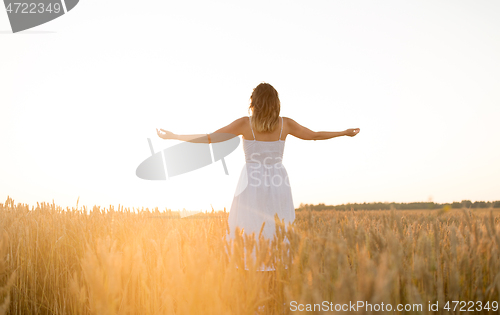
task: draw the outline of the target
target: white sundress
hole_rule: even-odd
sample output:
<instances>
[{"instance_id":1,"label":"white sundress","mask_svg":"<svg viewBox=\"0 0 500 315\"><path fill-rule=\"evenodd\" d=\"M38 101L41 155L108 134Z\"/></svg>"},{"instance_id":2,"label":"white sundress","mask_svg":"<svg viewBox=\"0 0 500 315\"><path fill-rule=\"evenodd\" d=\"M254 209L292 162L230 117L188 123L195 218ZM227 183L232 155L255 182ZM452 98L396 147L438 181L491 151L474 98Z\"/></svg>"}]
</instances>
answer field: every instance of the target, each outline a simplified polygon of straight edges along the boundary
<instances>
[{"instance_id":1,"label":"white sundress","mask_svg":"<svg viewBox=\"0 0 500 315\"><path fill-rule=\"evenodd\" d=\"M274 218L276 213L280 220L284 219L285 226L294 221L295 213L290 184L286 170L282 163L285 141L281 139L283 128L283 119L281 116L281 129L279 139L275 141L259 141L255 139L255 135L252 128L253 140L242 139L246 162L241 173L234 197L229 214L228 221L230 232L230 238L234 239L236 226L247 235L254 233L258 237L263 221L265 225L262 233L265 238L272 240L276 230ZM265 270L275 270L269 267ZM251 121L249 116L250 128Z\"/></svg>"}]
</instances>

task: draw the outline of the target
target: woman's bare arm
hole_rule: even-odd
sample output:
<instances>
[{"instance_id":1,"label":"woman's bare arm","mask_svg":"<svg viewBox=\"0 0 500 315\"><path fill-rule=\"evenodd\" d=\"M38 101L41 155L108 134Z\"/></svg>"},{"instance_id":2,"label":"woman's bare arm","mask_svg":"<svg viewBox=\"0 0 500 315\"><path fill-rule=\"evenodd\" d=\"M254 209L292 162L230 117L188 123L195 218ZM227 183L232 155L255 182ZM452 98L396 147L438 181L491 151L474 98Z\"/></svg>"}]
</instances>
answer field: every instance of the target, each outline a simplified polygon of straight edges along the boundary
<instances>
[{"instance_id":1,"label":"woman's bare arm","mask_svg":"<svg viewBox=\"0 0 500 315\"><path fill-rule=\"evenodd\" d=\"M209 134L198 134L182 135L178 135L166 130L162 129L157 129L157 133L160 138L165 139L171 139L185 141L195 143L212 143L225 141L240 135L242 134L243 126L243 117L234 121L230 124L226 126L219 129L213 133Z\"/></svg>"},{"instance_id":2,"label":"woman's bare arm","mask_svg":"<svg viewBox=\"0 0 500 315\"><path fill-rule=\"evenodd\" d=\"M335 137L344 136L354 136L359 133L360 129L358 128L352 129L348 129L344 131L336 132L329 132L325 131L315 132L299 124L292 119L287 118L288 128L288 133L298 138L305 140L323 140L330 139Z\"/></svg>"}]
</instances>

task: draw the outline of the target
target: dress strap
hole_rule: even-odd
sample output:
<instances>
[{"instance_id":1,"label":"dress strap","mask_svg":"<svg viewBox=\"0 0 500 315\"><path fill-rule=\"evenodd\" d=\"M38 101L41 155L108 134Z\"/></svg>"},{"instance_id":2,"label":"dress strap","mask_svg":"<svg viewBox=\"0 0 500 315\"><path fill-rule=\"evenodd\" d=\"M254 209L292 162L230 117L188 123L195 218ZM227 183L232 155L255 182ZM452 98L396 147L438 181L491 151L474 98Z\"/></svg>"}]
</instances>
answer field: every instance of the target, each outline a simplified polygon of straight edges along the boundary
<instances>
[{"instance_id":1,"label":"dress strap","mask_svg":"<svg viewBox=\"0 0 500 315\"><path fill-rule=\"evenodd\" d=\"M248 116L249 117L251 132L252 130L252 134L254 138L254 140L256 140L255 137L252 127L251 118L252 117Z\"/></svg>"},{"instance_id":2,"label":"dress strap","mask_svg":"<svg viewBox=\"0 0 500 315\"><path fill-rule=\"evenodd\" d=\"M283 117L281 117L282 124L280 133L279 140L281 140L281 137L283 129Z\"/></svg>"}]
</instances>

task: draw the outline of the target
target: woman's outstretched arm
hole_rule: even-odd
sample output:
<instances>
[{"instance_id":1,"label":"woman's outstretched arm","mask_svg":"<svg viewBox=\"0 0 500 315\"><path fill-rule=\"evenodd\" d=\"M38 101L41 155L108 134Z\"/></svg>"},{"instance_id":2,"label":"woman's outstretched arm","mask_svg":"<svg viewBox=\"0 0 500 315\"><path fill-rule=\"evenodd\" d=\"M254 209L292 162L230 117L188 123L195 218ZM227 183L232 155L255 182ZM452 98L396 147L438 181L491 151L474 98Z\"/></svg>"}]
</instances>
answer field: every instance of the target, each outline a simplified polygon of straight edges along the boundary
<instances>
[{"instance_id":1,"label":"woman's outstretched arm","mask_svg":"<svg viewBox=\"0 0 500 315\"><path fill-rule=\"evenodd\" d=\"M299 124L292 119L288 118L287 120L288 126L288 133L298 138L305 140L323 140L330 139L335 137L344 136L348 136L352 137L358 134L360 130L359 128L352 129L348 129L344 131L336 132L329 132L325 131L315 132Z\"/></svg>"},{"instance_id":2,"label":"woman's outstretched arm","mask_svg":"<svg viewBox=\"0 0 500 315\"><path fill-rule=\"evenodd\" d=\"M156 129L159 137L163 139L171 139L191 142L194 143L209 143L222 142L230 139L242 134L243 118L241 118L234 121L230 124L226 126L219 129L213 133L209 134L201 134L179 135L169 131L162 129Z\"/></svg>"}]
</instances>

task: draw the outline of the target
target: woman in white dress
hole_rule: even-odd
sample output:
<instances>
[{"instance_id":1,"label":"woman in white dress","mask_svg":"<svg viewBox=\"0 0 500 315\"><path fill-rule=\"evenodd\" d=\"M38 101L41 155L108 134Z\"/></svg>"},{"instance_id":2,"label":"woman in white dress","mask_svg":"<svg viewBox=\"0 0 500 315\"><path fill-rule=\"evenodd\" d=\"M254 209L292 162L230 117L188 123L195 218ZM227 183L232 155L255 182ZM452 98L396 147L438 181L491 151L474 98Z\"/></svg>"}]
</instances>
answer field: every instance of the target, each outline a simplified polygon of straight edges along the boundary
<instances>
[{"instance_id":1,"label":"woman in white dress","mask_svg":"<svg viewBox=\"0 0 500 315\"><path fill-rule=\"evenodd\" d=\"M258 237L263 223L265 223L262 235L267 239L273 239L275 232L275 223L274 218L277 213L280 220L284 220L286 225L294 221L295 213L290 184L287 173L282 163L285 142L286 136L291 135L304 140L324 140L342 136L356 136L361 129L349 129L339 132L314 132L289 118L280 117L280 102L278 93L269 83L261 83L254 89L250 99L250 105L251 117L243 117L220 129L209 135L177 135L163 129L157 130L159 136L164 139L173 139L198 142L203 139L210 143L216 133L230 134L236 136L242 135L246 162L241 175L231 207L228 220L230 231L230 237L234 239L236 228L248 235L254 234Z\"/></svg>"}]
</instances>

